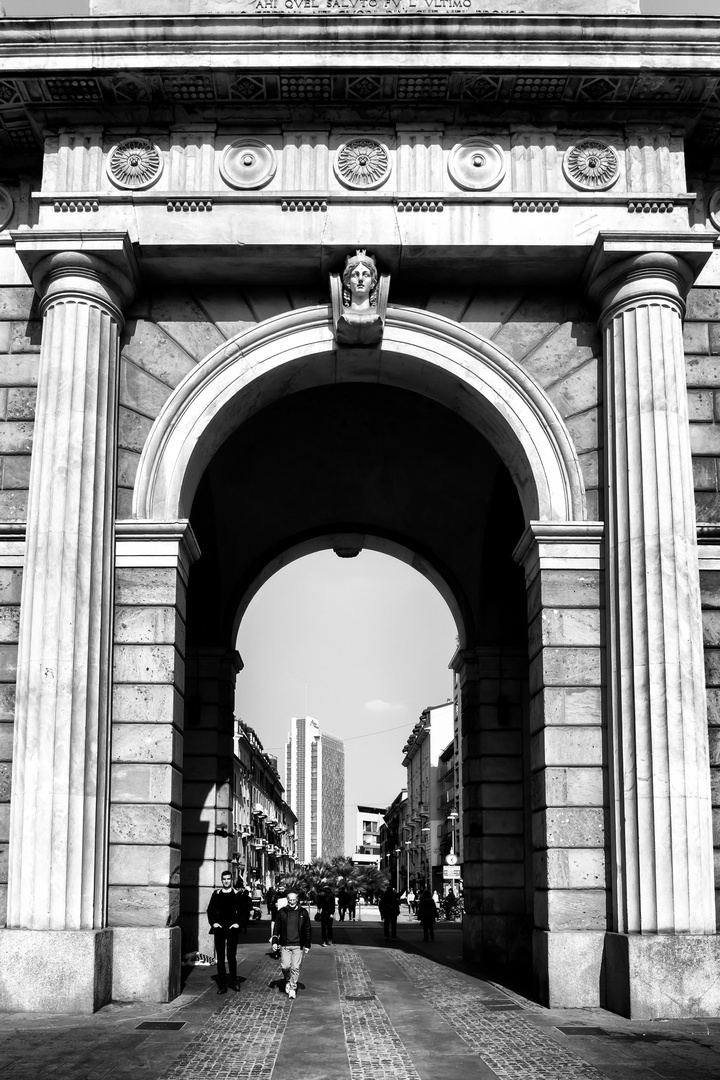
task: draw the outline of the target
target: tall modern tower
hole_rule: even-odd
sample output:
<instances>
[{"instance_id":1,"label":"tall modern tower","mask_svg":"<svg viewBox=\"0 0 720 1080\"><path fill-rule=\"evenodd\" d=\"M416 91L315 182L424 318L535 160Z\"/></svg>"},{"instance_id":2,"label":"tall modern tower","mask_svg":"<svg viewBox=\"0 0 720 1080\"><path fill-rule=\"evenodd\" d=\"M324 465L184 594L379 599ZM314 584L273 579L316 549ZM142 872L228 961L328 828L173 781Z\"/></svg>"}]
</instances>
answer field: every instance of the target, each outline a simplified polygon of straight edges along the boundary
<instances>
[{"instance_id":1,"label":"tall modern tower","mask_svg":"<svg viewBox=\"0 0 720 1080\"><path fill-rule=\"evenodd\" d=\"M297 858L300 863L306 863L317 857L330 858L344 853L344 744L341 740L321 730L317 721L310 717L293 717L286 747L286 798L297 819Z\"/></svg>"}]
</instances>

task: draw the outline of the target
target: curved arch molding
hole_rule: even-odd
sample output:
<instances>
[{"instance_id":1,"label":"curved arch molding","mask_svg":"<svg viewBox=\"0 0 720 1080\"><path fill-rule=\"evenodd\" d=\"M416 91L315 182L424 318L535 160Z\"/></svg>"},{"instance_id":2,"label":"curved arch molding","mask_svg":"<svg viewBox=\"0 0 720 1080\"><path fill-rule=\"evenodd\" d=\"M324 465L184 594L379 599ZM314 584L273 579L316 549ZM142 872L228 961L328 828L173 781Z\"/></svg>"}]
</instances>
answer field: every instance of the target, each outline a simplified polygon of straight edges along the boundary
<instances>
[{"instance_id":1,"label":"curved arch molding","mask_svg":"<svg viewBox=\"0 0 720 1080\"><path fill-rule=\"evenodd\" d=\"M540 387L518 364L491 344L441 316L413 309L389 307L381 351L337 353L328 307L312 307L277 316L232 339L206 357L175 389L156 419L142 453L134 491L133 512L138 520L175 521L188 517L199 479L218 447L244 421L282 395L333 383L363 381L399 387L434 398L476 427L494 447L514 479L527 521L580 521L586 518L584 485L575 450L561 416Z\"/></svg>"}]
</instances>

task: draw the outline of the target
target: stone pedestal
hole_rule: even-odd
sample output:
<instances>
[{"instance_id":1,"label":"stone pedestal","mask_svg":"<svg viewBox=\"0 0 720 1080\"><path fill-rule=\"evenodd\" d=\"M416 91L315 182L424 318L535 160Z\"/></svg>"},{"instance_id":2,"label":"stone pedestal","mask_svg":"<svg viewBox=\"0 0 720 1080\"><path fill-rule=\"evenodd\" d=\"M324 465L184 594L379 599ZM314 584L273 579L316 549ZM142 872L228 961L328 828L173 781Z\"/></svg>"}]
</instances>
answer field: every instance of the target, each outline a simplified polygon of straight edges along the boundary
<instances>
[{"instance_id":1,"label":"stone pedestal","mask_svg":"<svg viewBox=\"0 0 720 1080\"><path fill-rule=\"evenodd\" d=\"M133 1001L164 1002L172 1000L181 993L181 932L178 926L167 928L117 927L113 929L112 976L112 1000L117 1001Z\"/></svg>"},{"instance_id":2,"label":"stone pedestal","mask_svg":"<svg viewBox=\"0 0 720 1080\"><path fill-rule=\"evenodd\" d=\"M65 1014L92 1013L110 1001L113 978L113 932L109 930L64 931L7 929L0 931L0 1001L2 1010L11 1011L60 1013Z\"/></svg>"},{"instance_id":3,"label":"stone pedestal","mask_svg":"<svg viewBox=\"0 0 720 1080\"><path fill-rule=\"evenodd\" d=\"M606 988L606 1006L621 1015L634 1019L697 1017L716 1017L720 1015L720 937L708 935L628 935L608 933L605 940Z\"/></svg>"},{"instance_id":4,"label":"stone pedestal","mask_svg":"<svg viewBox=\"0 0 720 1080\"><path fill-rule=\"evenodd\" d=\"M17 243L42 300L43 328L36 420L38 438L33 449L30 475L26 559L21 602L11 810L7 929L3 948L14 957L13 987L0 990L0 1007L52 1009L56 1001L55 976L66 989L72 1010L90 1011L110 999L111 932L97 933L106 924L108 761L118 342L122 308L133 292L124 237L95 238L87 251L81 240L70 250L52 251L58 240L35 235Z\"/></svg>"}]
</instances>

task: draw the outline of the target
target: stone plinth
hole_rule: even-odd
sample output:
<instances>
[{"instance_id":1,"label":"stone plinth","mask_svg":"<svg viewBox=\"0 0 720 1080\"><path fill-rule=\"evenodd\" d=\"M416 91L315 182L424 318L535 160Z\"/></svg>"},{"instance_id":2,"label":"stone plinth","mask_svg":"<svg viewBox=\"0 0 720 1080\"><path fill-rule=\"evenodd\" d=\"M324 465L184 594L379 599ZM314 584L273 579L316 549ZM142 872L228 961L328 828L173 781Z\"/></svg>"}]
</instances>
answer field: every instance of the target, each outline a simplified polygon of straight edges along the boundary
<instances>
[{"instance_id":1,"label":"stone plinth","mask_svg":"<svg viewBox=\"0 0 720 1080\"><path fill-rule=\"evenodd\" d=\"M112 1000L117 1001L140 1001L163 1002L172 1000L180 994L181 950L181 932L179 927L163 928L134 928L125 927L113 929Z\"/></svg>"},{"instance_id":2,"label":"stone plinth","mask_svg":"<svg viewBox=\"0 0 720 1080\"><path fill-rule=\"evenodd\" d=\"M627 935L611 933L606 935L605 952L607 1007L624 1016L634 1019L697 1017L717 1017L720 1013L720 937L713 935Z\"/></svg>"},{"instance_id":3,"label":"stone plinth","mask_svg":"<svg viewBox=\"0 0 720 1080\"><path fill-rule=\"evenodd\" d=\"M20 1011L70 1014L95 1012L111 1000L113 959L113 934L112 930L62 931L0 930L0 1008L5 1011Z\"/></svg>"}]
</instances>

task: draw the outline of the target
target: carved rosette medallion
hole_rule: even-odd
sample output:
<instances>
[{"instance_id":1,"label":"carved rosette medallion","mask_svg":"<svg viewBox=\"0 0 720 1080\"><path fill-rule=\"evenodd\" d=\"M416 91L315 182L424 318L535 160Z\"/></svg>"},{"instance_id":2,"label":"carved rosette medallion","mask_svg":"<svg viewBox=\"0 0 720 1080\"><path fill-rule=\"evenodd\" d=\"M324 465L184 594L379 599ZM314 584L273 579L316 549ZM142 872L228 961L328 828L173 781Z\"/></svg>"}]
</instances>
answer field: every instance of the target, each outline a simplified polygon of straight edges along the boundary
<instances>
[{"instance_id":1,"label":"carved rosette medallion","mask_svg":"<svg viewBox=\"0 0 720 1080\"><path fill-rule=\"evenodd\" d=\"M711 222L715 229L720 230L720 188L717 188L710 197L708 204L708 213Z\"/></svg>"},{"instance_id":2,"label":"carved rosette medallion","mask_svg":"<svg viewBox=\"0 0 720 1080\"><path fill-rule=\"evenodd\" d=\"M486 190L494 188L504 177L506 169L505 155L501 147L485 137L475 137L460 144L453 149L448 162L448 170L452 179L458 187L468 190Z\"/></svg>"},{"instance_id":3,"label":"carved rosette medallion","mask_svg":"<svg viewBox=\"0 0 720 1080\"><path fill-rule=\"evenodd\" d=\"M264 186L271 181L276 172L277 166L276 156L271 146L256 138L245 137L235 141L225 149L220 167L221 175L228 185L238 189L256 189Z\"/></svg>"},{"instance_id":4,"label":"carved rosette medallion","mask_svg":"<svg viewBox=\"0 0 720 1080\"><path fill-rule=\"evenodd\" d=\"M11 220L14 210L14 201L9 191L0 185L0 231L4 229Z\"/></svg>"},{"instance_id":5,"label":"carved rosette medallion","mask_svg":"<svg viewBox=\"0 0 720 1080\"><path fill-rule=\"evenodd\" d=\"M619 160L614 148L604 141L593 139L588 139L569 147L565 153L563 161L563 171L570 184L579 189L599 191L611 187L619 177Z\"/></svg>"},{"instance_id":6,"label":"carved rosette medallion","mask_svg":"<svg viewBox=\"0 0 720 1080\"><path fill-rule=\"evenodd\" d=\"M340 146L335 157L334 168L337 178L347 187L366 190L380 187L387 179L391 170L390 156L385 146L375 139L364 137L351 140Z\"/></svg>"},{"instance_id":7,"label":"carved rosette medallion","mask_svg":"<svg viewBox=\"0 0 720 1080\"><path fill-rule=\"evenodd\" d=\"M107 172L112 182L118 187L136 190L147 188L156 182L162 171L162 161L158 148L146 138L128 138L114 146L108 157Z\"/></svg>"}]
</instances>

